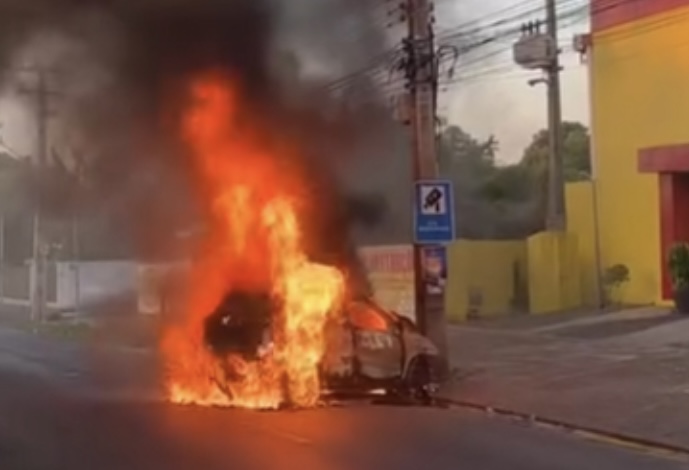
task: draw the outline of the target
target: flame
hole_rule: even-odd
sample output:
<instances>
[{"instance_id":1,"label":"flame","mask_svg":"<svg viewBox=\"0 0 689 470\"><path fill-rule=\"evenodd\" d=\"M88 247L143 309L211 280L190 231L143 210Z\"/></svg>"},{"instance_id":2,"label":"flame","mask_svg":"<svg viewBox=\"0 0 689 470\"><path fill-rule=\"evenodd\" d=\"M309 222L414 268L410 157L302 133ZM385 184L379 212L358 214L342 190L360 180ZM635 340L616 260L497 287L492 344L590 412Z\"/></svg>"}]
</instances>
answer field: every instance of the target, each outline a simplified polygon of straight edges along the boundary
<instances>
[{"instance_id":1,"label":"flame","mask_svg":"<svg viewBox=\"0 0 689 470\"><path fill-rule=\"evenodd\" d=\"M301 187L297 171L289 166L287 155L276 155L242 113L239 101L230 81L216 77L205 77L193 83L191 90L192 103L183 116L183 132L194 156L195 170L210 209L210 229L202 259L193 265L185 316L181 323L167 327L162 340L162 351L166 367L168 397L174 403L213 406L236 406L252 408L275 408L286 402L301 407L315 406L321 394L319 365L325 353L326 343L324 332L327 320L338 310L344 295L344 277L339 269L311 262L306 254L298 215ZM256 362L247 362L238 356L218 357L210 352L203 341L203 321L219 303L225 293L233 289L261 289L280 300L273 333L273 349ZM242 380L230 382L224 379L223 370L228 363L241 372Z\"/></svg>"}]
</instances>

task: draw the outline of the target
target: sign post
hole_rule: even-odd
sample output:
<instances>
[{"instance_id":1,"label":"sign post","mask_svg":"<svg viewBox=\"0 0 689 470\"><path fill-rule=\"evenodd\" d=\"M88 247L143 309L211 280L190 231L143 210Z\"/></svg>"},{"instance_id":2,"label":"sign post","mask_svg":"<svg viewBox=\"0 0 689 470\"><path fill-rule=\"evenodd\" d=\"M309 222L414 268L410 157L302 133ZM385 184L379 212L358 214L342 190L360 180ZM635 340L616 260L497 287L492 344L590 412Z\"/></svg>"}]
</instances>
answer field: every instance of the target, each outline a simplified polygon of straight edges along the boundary
<instances>
[{"instance_id":1,"label":"sign post","mask_svg":"<svg viewBox=\"0 0 689 470\"><path fill-rule=\"evenodd\" d=\"M445 363L445 373L449 370L444 299L447 262L446 244L451 243L455 238L454 200L451 182L442 180L423 180L416 182L414 202L414 246L416 311L420 329L438 346Z\"/></svg>"},{"instance_id":2,"label":"sign post","mask_svg":"<svg viewBox=\"0 0 689 470\"><path fill-rule=\"evenodd\" d=\"M455 237L454 210L454 200L451 182L440 180L429 180L416 182L415 210L414 214L415 224L415 243L420 245L437 244L444 244L452 242Z\"/></svg>"}]
</instances>

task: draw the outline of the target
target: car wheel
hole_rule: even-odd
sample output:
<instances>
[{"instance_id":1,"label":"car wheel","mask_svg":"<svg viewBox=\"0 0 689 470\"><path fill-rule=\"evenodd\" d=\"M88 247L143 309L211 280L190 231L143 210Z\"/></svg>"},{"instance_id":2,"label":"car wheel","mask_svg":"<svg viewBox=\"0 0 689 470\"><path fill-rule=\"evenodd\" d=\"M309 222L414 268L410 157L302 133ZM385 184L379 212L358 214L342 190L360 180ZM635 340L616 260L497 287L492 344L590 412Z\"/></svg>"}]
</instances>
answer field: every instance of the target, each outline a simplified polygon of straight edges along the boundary
<instances>
[{"instance_id":1,"label":"car wheel","mask_svg":"<svg viewBox=\"0 0 689 470\"><path fill-rule=\"evenodd\" d=\"M404 381L405 387L410 397L425 404L432 404L433 400L432 389L432 376L430 362L427 357L423 355L413 358L409 366Z\"/></svg>"}]
</instances>

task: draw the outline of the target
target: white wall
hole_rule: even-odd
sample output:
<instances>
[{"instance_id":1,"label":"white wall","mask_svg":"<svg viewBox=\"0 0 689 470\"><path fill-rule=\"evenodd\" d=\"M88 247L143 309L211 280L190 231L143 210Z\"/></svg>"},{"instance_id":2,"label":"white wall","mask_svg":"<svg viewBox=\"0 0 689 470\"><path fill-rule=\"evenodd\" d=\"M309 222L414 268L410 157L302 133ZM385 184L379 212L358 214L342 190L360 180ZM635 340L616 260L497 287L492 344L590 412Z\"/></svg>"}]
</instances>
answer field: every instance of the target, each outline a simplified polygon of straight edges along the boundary
<instances>
[{"instance_id":1,"label":"white wall","mask_svg":"<svg viewBox=\"0 0 689 470\"><path fill-rule=\"evenodd\" d=\"M413 249L412 245L365 246L358 249L358 254L367 270L374 292L375 300L383 307L415 320ZM133 268L133 274L134 282L138 284L138 308L140 313L147 314L156 314L160 313L161 306L159 282L164 278L166 273L178 270L182 272L188 267L186 263L177 264L143 264Z\"/></svg>"},{"instance_id":2,"label":"white wall","mask_svg":"<svg viewBox=\"0 0 689 470\"><path fill-rule=\"evenodd\" d=\"M133 261L90 261L88 262L57 262L57 299L55 307L62 308L75 307L77 296L81 306L130 292L135 293L137 288L137 263Z\"/></svg>"}]
</instances>

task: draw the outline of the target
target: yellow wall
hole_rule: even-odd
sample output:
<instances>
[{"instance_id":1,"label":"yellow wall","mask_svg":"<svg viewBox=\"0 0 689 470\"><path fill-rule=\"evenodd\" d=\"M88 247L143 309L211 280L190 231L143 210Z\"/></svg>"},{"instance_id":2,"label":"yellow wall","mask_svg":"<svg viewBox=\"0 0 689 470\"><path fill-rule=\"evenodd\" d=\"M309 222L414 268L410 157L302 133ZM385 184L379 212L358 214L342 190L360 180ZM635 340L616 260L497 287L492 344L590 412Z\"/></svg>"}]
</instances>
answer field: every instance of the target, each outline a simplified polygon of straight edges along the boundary
<instances>
[{"instance_id":1,"label":"yellow wall","mask_svg":"<svg viewBox=\"0 0 689 470\"><path fill-rule=\"evenodd\" d=\"M580 276L580 303L585 306L594 307L601 305L599 286L599 269L596 248L596 235L593 186L590 181L567 183L566 190L567 226L568 232L576 236L577 242L577 263Z\"/></svg>"},{"instance_id":2,"label":"yellow wall","mask_svg":"<svg viewBox=\"0 0 689 470\"><path fill-rule=\"evenodd\" d=\"M446 311L450 320L457 321L465 320L470 309L470 299L472 291L480 292L482 300L478 313L479 316L489 316L508 313L513 310L513 302L518 294L516 284L519 277L515 275L515 269L521 269L521 279L525 279L526 247L524 241L477 241L459 240L448 246L448 284L446 292Z\"/></svg>"},{"instance_id":3,"label":"yellow wall","mask_svg":"<svg viewBox=\"0 0 689 470\"><path fill-rule=\"evenodd\" d=\"M568 234L542 232L526 240L508 241L484 241L458 240L448 247L448 283L446 291L446 312L452 321L465 321L472 307L471 297L473 292L480 293L482 301L476 314L481 317L502 315L525 310L534 313L546 313L574 308L584 305L598 306L598 268L596 255L593 188L591 182L568 183L566 191Z\"/></svg>"},{"instance_id":4,"label":"yellow wall","mask_svg":"<svg viewBox=\"0 0 689 470\"><path fill-rule=\"evenodd\" d=\"M602 263L604 267L620 263L626 264L630 271L630 281L624 290L623 302L634 303L657 302L661 300L659 201L657 176L637 173L637 152L640 148L689 142L689 40L689 8L682 8L603 32L595 35L592 59L592 120L595 164L598 175L598 198Z\"/></svg>"},{"instance_id":5,"label":"yellow wall","mask_svg":"<svg viewBox=\"0 0 689 470\"><path fill-rule=\"evenodd\" d=\"M581 307L581 289L577 243L577 236L571 233L551 232L541 232L530 237L527 241L527 264L530 312L535 314L556 312Z\"/></svg>"}]
</instances>

